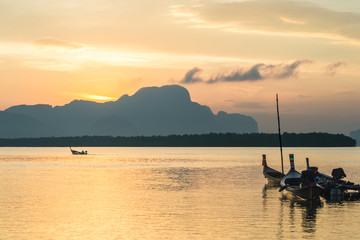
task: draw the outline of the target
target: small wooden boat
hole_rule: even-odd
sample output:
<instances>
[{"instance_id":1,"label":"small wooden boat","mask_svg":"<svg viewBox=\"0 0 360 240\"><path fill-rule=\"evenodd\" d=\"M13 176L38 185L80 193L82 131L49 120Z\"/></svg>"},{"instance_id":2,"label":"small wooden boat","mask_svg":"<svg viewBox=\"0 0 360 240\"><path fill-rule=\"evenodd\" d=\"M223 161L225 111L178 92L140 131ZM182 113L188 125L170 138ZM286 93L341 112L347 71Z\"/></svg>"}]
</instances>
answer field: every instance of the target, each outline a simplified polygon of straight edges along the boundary
<instances>
[{"instance_id":1,"label":"small wooden boat","mask_svg":"<svg viewBox=\"0 0 360 240\"><path fill-rule=\"evenodd\" d=\"M281 187L279 191L286 190L294 195L299 197L305 200L319 200L319 196L323 193L323 187L316 183L316 174L314 170L310 169L305 170L300 173L295 170L294 159L294 155L290 153L290 165L291 167L289 171L282 179L280 183Z\"/></svg>"},{"instance_id":2,"label":"small wooden boat","mask_svg":"<svg viewBox=\"0 0 360 240\"><path fill-rule=\"evenodd\" d=\"M280 186L280 182L284 176L282 173L272 168L271 168L267 165L266 156L265 154L262 155L263 159L262 162L263 170L263 174L265 178L267 178L269 184L276 185Z\"/></svg>"},{"instance_id":3,"label":"small wooden boat","mask_svg":"<svg viewBox=\"0 0 360 240\"><path fill-rule=\"evenodd\" d=\"M70 149L73 155L87 155L87 151L80 151L72 150L71 146Z\"/></svg>"}]
</instances>

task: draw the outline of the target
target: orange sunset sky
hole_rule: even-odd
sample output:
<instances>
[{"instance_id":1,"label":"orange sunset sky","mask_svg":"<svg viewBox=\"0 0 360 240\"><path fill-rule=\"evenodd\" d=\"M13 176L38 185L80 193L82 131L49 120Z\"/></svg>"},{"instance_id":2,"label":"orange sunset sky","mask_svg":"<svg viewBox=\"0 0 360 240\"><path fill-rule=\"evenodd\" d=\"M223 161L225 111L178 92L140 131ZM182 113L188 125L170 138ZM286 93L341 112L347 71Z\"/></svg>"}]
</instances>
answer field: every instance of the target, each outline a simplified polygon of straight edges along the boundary
<instances>
[{"instance_id":1,"label":"orange sunset sky","mask_svg":"<svg viewBox=\"0 0 360 240\"><path fill-rule=\"evenodd\" d=\"M360 4L359 0L263 1L256 0L242 1L200 0L154 0L150 1L136 0L63 0L59 1L37 0L0 0L0 110L19 104L38 104L63 105L77 99L103 102L115 100L124 94L132 95L141 87L180 84L189 90L192 100L210 107L216 114L219 110L250 115L257 120L260 132L276 132L276 117L275 94L279 93L282 125L285 132L316 132L347 133L360 128L360 34Z\"/></svg>"}]
</instances>

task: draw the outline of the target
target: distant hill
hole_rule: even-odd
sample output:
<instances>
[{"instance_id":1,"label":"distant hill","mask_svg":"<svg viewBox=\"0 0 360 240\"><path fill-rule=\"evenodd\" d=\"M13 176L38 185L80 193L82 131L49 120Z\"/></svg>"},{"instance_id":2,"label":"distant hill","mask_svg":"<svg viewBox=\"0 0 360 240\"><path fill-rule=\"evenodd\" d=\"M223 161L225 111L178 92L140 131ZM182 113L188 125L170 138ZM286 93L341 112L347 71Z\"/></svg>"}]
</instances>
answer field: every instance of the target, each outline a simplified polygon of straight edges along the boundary
<instances>
[{"instance_id":1,"label":"distant hill","mask_svg":"<svg viewBox=\"0 0 360 240\"><path fill-rule=\"evenodd\" d=\"M360 145L360 129L356 130L350 132L350 137L356 140L357 141L357 145Z\"/></svg>"},{"instance_id":2,"label":"distant hill","mask_svg":"<svg viewBox=\"0 0 360 240\"><path fill-rule=\"evenodd\" d=\"M0 111L0 136L4 138L18 138L26 136L37 137L43 137L59 135L61 131L42 122L40 122L27 115L8 112Z\"/></svg>"},{"instance_id":3,"label":"distant hill","mask_svg":"<svg viewBox=\"0 0 360 240\"><path fill-rule=\"evenodd\" d=\"M224 133L228 132L239 133L254 133L258 132L257 122L251 117L239 114L228 114L222 111L215 115L208 107L191 101L189 92L184 88L178 85L168 85L161 87L149 87L140 89L132 96L124 95L114 102L99 103L88 101L76 100L63 106L37 105L24 105L14 106L0 112L0 122L3 127L0 132L0 138L39 137L53 136L57 137L90 135L107 136L142 136L182 134Z\"/></svg>"}]
</instances>

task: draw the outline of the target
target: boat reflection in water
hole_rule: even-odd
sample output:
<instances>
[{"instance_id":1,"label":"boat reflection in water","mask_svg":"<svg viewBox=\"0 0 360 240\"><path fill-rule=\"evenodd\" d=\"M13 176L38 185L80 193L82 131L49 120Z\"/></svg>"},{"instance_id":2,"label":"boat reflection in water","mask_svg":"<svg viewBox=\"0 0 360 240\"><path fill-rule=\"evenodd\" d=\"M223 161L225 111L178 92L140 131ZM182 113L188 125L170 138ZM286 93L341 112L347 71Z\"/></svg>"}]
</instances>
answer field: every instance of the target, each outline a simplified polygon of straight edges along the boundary
<instances>
[{"instance_id":1,"label":"boat reflection in water","mask_svg":"<svg viewBox=\"0 0 360 240\"><path fill-rule=\"evenodd\" d=\"M323 208L324 204L320 201L307 201L294 195L290 193L286 193L279 196L278 193L278 188L270 184L265 184L263 191L263 209L264 213L272 211L275 209L278 211L278 226L276 239L291 239L292 237L297 238L295 237L299 235L294 234L294 229L298 229L297 232L302 232L303 238L314 238L317 234L317 215L319 210Z\"/></svg>"}]
</instances>

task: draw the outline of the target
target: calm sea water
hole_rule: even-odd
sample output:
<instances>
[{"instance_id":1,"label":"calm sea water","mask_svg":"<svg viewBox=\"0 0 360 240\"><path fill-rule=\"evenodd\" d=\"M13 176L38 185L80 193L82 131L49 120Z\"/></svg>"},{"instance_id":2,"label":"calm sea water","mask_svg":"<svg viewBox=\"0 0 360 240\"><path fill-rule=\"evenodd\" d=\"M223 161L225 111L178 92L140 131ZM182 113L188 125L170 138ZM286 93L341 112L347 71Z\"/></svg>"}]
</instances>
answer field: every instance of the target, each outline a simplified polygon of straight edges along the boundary
<instances>
[{"instance_id":1,"label":"calm sea water","mask_svg":"<svg viewBox=\"0 0 360 240\"><path fill-rule=\"evenodd\" d=\"M68 148L0 148L0 239L183 239L360 239L360 201L336 203L323 202L321 206L314 208L285 196L275 188L266 187L266 180L262 176L261 154L265 153L268 157L268 165L280 170L280 154L278 148L87 148L90 155L84 156L72 156ZM332 168L343 167L349 181L360 182L360 148L285 148L285 170L289 170L288 153L295 153L295 166L299 170L305 169L305 157L310 157L311 165L318 166L323 173L331 173Z\"/></svg>"}]
</instances>

